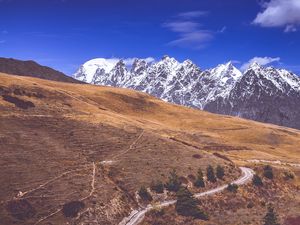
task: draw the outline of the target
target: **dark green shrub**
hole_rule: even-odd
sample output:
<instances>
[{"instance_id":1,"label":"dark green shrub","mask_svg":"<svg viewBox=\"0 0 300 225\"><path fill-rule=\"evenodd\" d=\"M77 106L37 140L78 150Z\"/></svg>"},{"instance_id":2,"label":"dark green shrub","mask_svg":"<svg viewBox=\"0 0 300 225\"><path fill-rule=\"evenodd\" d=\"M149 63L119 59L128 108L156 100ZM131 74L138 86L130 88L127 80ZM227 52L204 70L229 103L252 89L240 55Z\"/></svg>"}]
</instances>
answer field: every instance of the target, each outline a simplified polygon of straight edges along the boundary
<instances>
[{"instance_id":1,"label":"dark green shrub","mask_svg":"<svg viewBox=\"0 0 300 225\"><path fill-rule=\"evenodd\" d=\"M155 182L153 181L150 186L150 188L151 190L156 192L157 193L163 193L164 191L164 184L160 181L155 181Z\"/></svg>"},{"instance_id":2,"label":"dark green shrub","mask_svg":"<svg viewBox=\"0 0 300 225\"><path fill-rule=\"evenodd\" d=\"M175 208L178 214L184 216L190 216L195 218L204 220L208 220L208 217L206 213L199 209L197 205L197 201L193 196L191 193L187 188L181 187L177 193L177 200Z\"/></svg>"},{"instance_id":3,"label":"dark green shrub","mask_svg":"<svg viewBox=\"0 0 300 225\"><path fill-rule=\"evenodd\" d=\"M252 181L253 185L258 186L263 186L263 184L262 180L259 176L255 174L253 177Z\"/></svg>"},{"instance_id":4,"label":"dark green shrub","mask_svg":"<svg viewBox=\"0 0 300 225\"><path fill-rule=\"evenodd\" d=\"M138 193L142 200L147 201L152 201L152 197L145 187L143 185L138 192Z\"/></svg>"},{"instance_id":5,"label":"dark green shrub","mask_svg":"<svg viewBox=\"0 0 300 225\"><path fill-rule=\"evenodd\" d=\"M238 185L234 184L230 184L227 186L227 190L230 192L236 193L238 189Z\"/></svg>"},{"instance_id":6,"label":"dark green shrub","mask_svg":"<svg viewBox=\"0 0 300 225\"><path fill-rule=\"evenodd\" d=\"M263 225L280 225L278 221L277 216L275 212L273 207L270 204L268 207L268 211L266 215L263 220Z\"/></svg>"},{"instance_id":7,"label":"dark green shrub","mask_svg":"<svg viewBox=\"0 0 300 225\"><path fill-rule=\"evenodd\" d=\"M7 211L11 214L11 216L19 220L25 220L30 219L35 216L36 212L36 211L33 207L28 200L24 199L19 199L21 200L13 200L8 202L6 206Z\"/></svg>"},{"instance_id":8,"label":"dark green shrub","mask_svg":"<svg viewBox=\"0 0 300 225\"><path fill-rule=\"evenodd\" d=\"M213 182L213 183L216 182L216 178L214 170L212 166L210 164L207 168L207 177L208 181Z\"/></svg>"},{"instance_id":9,"label":"dark green shrub","mask_svg":"<svg viewBox=\"0 0 300 225\"><path fill-rule=\"evenodd\" d=\"M264 172L263 173L264 177L268 178L269 179L273 179L274 175L273 174L273 170L271 166L268 165L264 167Z\"/></svg>"},{"instance_id":10,"label":"dark green shrub","mask_svg":"<svg viewBox=\"0 0 300 225\"><path fill-rule=\"evenodd\" d=\"M165 186L168 191L177 192L181 186L181 183L178 176L176 172L176 170L174 170L170 173L167 183L166 182Z\"/></svg>"},{"instance_id":11,"label":"dark green shrub","mask_svg":"<svg viewBox=\"0 0 300 225\"><path fill-rule=\"evenodd\" d=\"M218 165L216 169L216 175L218 179L223 179L225 174L224 169L222 166Z\"/></svg>"},{"instance_id":12,"label":"dark green shrub","mask_svg":"<svg viewBox=\"0 0 300 225\"><path fill-rule=\"evenodd\" d=\"M83 202L79 201L71 201L71 202L64 204L62 211L65 217L76 217L81 210L85 207L85 204Z\"/></svg>"},{"instance_id":13,"label":"dark green shrub","mask_svg":"<svg viewBox=\"0 0 300 225\"><path fill-rule=\"evenodd\" d=\"M194 183L195 186L199 188L200 187L205 187L205 183L203 178L203 174L201 168L199 168L197 175L196 181Z\"/></svg>"}]
</instances>

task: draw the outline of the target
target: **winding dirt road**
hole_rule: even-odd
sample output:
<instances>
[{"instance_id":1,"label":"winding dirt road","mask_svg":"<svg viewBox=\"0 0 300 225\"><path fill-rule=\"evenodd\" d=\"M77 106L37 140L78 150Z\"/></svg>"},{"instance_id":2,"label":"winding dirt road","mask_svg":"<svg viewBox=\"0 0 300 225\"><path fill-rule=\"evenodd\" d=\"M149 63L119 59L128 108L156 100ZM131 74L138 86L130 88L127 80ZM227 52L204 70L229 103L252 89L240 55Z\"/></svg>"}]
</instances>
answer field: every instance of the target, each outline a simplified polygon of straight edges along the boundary
<instances>
[{"instance_id":1,"label":"winding dirt road","mask_svg":"<svg viewBox=\"0 0 300 225\"><path fill-rule=\"evenodd\" d=\"M150 205L149 205L145 208L140 208L142 209L132 211L129 217L123 219L119 224L120 225L136 225L140 223L143 219L146 213L154 208L154 206ZM238 179L232 182L234 184L238 185L242 185L246 183L252 179L254 174L254 172L252 169L244 167L240 167L240 168L242 172L242 176ZM195 194L194 197L199 198L203 196L212 195L216 193L222 192L225 188L226 189L227 185L224 185L217 188L204 192ZM166 207L176 203L176 200L168 200L155 205L155 207Z\"/></svg>"}]
</instances>

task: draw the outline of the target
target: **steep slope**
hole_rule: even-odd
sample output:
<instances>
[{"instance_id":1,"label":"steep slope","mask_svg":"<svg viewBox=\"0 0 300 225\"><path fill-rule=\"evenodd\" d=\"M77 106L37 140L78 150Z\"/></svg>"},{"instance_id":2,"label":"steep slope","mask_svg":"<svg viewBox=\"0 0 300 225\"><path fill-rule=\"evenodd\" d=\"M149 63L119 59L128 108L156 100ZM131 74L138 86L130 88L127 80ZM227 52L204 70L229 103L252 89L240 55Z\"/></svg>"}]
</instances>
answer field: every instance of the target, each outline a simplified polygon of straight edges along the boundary
<instances>
[{"instance_id":1,"label":"steep slope","mask_svg":"<svg viewBox=\"0 0 300 225\"><path fill-rule=\"evenodd\" d=\"M299 120L300 116L300 79L295 75L283 69L278 70L274 68L270 67L265 68L255 63L250 66L250 67L236 84L226 99L217 99L216 101L206 105L205 109L212 112L220 112L224 114L235 115L245 118L292 127L299 128L300 124Z\"/></svg>"},{"instance_id":2,"label":"steep slope","mask_svg":"<svg viewBox=\"0 0 300 225\"><path fill-rule=\"evenodd\" d=\"M269 67L265 68L255 63L243 74L229 62L225 64L221 64L211 70L201 71L199 67L189 60L180 63L175 59L165 55L160 61L149 65L144 60L136 59L130 69L121 61L119 62L114 59L107 60L103 59L99 60L92 60L83 65L74 76L76 79L85 80L85 77L89 77L90 83L95 84L127 88L142 91L169 102L217 113L238 116L246 118L300 129L299 101L300 91L300 79L294 74L286 70ZM95 68L101 68L94 72L90 72L88 68L92 65ZM278 101L276 105L270 103Z\"/></svg>"},{"instance_id":3,"label":"steep slope","mask_svg":"<svg viewBox=\"0 0 300 225\"><path fill-rule=\"evenodd\" d=\"M79 81L60 72L53 69L52 68L40 65L33 61L23 61L15 59L9 58L1 58L0 56L0 72L4 73L17 75L24 76L28 76L40 78L50 80L66 82L73 83L83 83Z\"/></svg>"},{"instance_id":4,"label":"steep slope","mask_svg":"<svg viewBox=\"0 0 300 225\"><path fill-rule=\"evenodd\" d=\"M228 172L224 183L239 177L239 170L229 159L242 165L249 159L282 160L289 162L300 162L300 155L297 148L300 140L300 133L296 130L265 124L227 116L217 115L164 102L147 94L126 89L88 85L63 83L32 78L0 74L0 146L1 150L0 165L1 176L0 207L1 222L5 224L63 224L67 222L74 224L88 224L95 220L99 224L116 224L131 211L131 208L137 208L136 192L142 185L149 186L152 180L160 179L165 182L170 171L175 168L182 179L187 180L189 175L196 174L199 167L204 170L210 164L214 166L219 164L224 166ZM71 201L80 201L84 203L84 209L78 217L68 218L63 215L62 206Z\"/></svg>"}]
</instances>

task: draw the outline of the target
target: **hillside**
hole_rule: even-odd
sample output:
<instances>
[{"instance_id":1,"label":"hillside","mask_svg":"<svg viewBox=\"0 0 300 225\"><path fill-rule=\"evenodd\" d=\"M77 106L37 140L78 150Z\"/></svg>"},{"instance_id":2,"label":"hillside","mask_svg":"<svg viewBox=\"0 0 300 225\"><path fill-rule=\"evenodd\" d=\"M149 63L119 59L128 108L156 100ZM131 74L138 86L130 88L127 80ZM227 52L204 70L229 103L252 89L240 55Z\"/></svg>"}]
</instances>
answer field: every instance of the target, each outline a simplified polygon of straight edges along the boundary
<instances>
[{"instance_id":1,"label":"hillside","mask_svg":"<svg viewBox=\"0 0 300 225\"><path fill-rule=\"evenodd\" d=\"M137 208L136 192L142 185L149 186L152 180L160 179L165 182L170 171L175 168L182 180L187 180L189 175L196 174L199 167L204 170L210 164L224 166L227 175L223 182L227 183L239 176L240 172L237 166L246 165L252 168L257 166L253 160L262 160L300 163L300 154L299 150L300 134L298 130L200 111L164 102L147 94L126 89L49 81L35 78L16 76L0 73L0 147L1 151L0 164L0 181L2 185L0 193L1 206L0 211L1 220L5 224L64 224L68 222L74 224L85 224L93 222L99 224L117 224L130 213L131 209ZM79 201L84 203L82 213L74 218L65 217L62 213L63 205L71 201ZM281 167L293 170L298 177L300 173L299 168ZM295 196L299 196L299 190L291 189ZM291 212L297 211L294 205L291 205ZM298 204L296 197L293 203Z\"/></svg>"},{"instance_id":2,"label":"hillside","mask_svg":"<svg viewBox=\"0 0 300 225\"><path fill-rule=\"evenodd\" d=\"M17 75L24 76L29 76L44 79L56 81L66 82L73 83L83 83L68 76L64 74L49 67L43 66L33 61L25 61L9 58L4 58L0 57L0 72L4 73Z\"/></svg>"}]
</instances>

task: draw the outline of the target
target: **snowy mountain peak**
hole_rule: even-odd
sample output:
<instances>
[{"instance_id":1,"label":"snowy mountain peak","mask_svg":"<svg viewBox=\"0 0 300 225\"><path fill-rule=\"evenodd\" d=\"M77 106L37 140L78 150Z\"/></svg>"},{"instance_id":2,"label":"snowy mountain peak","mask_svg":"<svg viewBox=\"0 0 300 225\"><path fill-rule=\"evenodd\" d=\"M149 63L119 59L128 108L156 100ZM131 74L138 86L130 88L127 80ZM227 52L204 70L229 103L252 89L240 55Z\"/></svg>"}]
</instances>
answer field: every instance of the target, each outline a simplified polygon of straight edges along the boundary
<instances>
[{"instance_id":1,"label":"snowy mountain peak","mask_svg":"<svg viewBox=\"0 0 300 225\"><path fill-rule=\"evenodd\" d=\"M101 71L103 73L109 73L114 67L118 62L120 60L114 58L110 59L101 58L97 58L88 61L84 63L74 75L74 78L88 83L92 83L94 79L95 74L100 72Z\"/></svg>"},{"instance_id":2,"label":"snowy mountain peak","mask_svg":"<svg viewBox=\"0 0 300 225\"><path fill-rule=\"evenodd\" d=\"M277 124L300 128L300 78L294 74L288 71L271 67L264 67L255 62L250 65L247 71L243 74L230 62L221 64L214 68L209 70L201 71L198 66L190 60L186 60L181 63L174 58L165 55L160 61L152 63L153 57L150 61L146 59L127 59L123 60L115 59L104 59L102 58L91 60L83 64L74 75L76 79L90 83L111 86L135 89L150 94L166 101L174 103L218 113L233 115L265 122L271 122Z\"/></svg>"},{"instance_id":3,"label":"snowy mountain peak","mask_svg":"<svg viewBox=\"0 0 300 225\"><path fill-rule=\"evenodd\" d=\"M221 79L226 83L227 81L232 79L235 80L240 79L238 78L242 77L242 73L235 67L233 65L231 62L229 62L225 64L220 64L215 68L210 70L211 75L217 77Z\"/></svg>"},{"instance_id":4,"label":"snowy mountain peak","mask_svg":"<svg viewBox=\"0 0 300 225\"><path fill-rule=\"evenodd\" d=\"M259 63L255 62L254 62L250 64L248 68L249 71L250 69L253 70L258 70L262 68L262 67Z\"/></svg>"}]
</instances>

